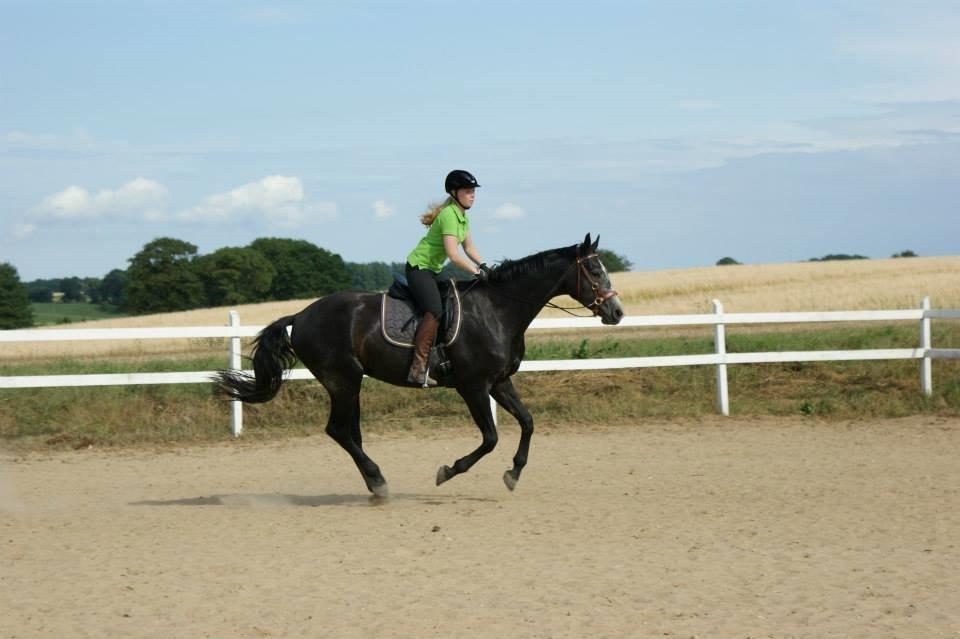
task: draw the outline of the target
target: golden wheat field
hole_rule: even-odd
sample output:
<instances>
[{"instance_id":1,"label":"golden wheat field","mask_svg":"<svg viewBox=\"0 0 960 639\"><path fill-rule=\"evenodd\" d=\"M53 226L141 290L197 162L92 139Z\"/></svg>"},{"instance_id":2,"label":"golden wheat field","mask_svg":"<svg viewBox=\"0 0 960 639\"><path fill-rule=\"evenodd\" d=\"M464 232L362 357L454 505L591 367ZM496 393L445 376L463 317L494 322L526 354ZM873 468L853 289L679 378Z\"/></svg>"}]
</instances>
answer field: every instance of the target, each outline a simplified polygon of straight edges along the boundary
<instances>
[{"instance_id":1,"label":"golden wheat field","mask_svg":"<svg viewBox=\"0 0 960 639\"><path fill-rule=\"evenodd\" d=\"M862 260L711 267L642 272L615 273L610 277L630 315L689 314L710 312L712 299L719 299L727 312L862 310L917 308L925 295L930 297L933 308L960 308L960 256ZM219 340L145 340L125 342L24 343L5 346L3 359L17 359L101 355L175 354L200 351L218 346ZM192 326L223 325L227 323L228 307L155 315L149 315L73 324L64 328ZM263 325L281 316L296 313L313 300L292 300L235 307L243 324ZM561 310L545 309L541 317L563 316Z\"/></svg>"}]
</instances>

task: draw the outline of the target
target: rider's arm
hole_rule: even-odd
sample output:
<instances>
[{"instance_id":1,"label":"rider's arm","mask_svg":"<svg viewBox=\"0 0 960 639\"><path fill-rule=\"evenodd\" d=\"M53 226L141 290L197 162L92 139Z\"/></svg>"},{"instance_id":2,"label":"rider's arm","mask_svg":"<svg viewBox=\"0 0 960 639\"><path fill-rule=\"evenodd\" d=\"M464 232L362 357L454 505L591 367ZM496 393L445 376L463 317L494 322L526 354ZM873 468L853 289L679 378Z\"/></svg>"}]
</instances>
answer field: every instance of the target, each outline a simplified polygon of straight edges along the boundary
<instances>
[{"instance_id":1,"label":"rider's arm","mask_svg":"<svg viewBox=\"0 0 960 639\"><path fill-rule=\"evenodd\" d=\"M464 239L463 244L464 251L469 258L478 266L484 263L483 259L480 256L472 239L472 234L468 231Z\"/></svg>"},{"instance_id":2,"label":"rider's arm","mask_svg":"<svg viewBox=\"0 0 960 639\"><path fill-rule=\"evenodd\" d=\"M448 258L453 264L467 273L477 273L477 268L461 256L459 249L459 244L455 235L443 235L443 241L445 252Z\"/></svg>"}]
</instances>

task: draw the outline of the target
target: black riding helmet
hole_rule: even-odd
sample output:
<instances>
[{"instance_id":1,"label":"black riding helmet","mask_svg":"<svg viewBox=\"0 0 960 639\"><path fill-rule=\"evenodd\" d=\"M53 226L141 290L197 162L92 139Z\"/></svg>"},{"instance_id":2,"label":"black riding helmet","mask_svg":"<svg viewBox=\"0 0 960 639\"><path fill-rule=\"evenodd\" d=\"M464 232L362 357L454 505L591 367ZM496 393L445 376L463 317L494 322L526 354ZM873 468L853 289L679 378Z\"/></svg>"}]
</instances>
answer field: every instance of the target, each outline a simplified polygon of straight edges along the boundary
<instances>
[{"instance_id":1,"label":"black riding helmet","mask_svg":"<svg viewBox=\"0 0 960 639\"><path fill-rule=\"evenodd\" d=\"M445 180L445 192L451 194L458 189L469 188L479 188L480 186L477 182L476 178L470 173L464 170L452 170L447 176Z\"/></svg>"}]
</instances>

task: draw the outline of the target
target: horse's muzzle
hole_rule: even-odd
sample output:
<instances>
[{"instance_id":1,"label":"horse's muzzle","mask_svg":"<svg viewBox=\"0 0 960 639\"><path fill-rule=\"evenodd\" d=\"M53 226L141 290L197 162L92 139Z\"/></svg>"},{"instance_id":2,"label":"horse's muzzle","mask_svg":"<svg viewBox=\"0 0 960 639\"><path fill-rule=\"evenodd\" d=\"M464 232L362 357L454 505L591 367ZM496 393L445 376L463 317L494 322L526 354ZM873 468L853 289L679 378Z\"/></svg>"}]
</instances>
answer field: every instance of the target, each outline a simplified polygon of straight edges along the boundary
<instances>
[{"instance_id":1,"label":"horse's muzzle","mask_svg":"<svg viewBox=\"0 0 960 639\"><path fill-rule=\"evenodd\" d=\"M616 294L608 298L598 307L600 312L601 322L606 325L618 325L625 315L623 307Z\"/></svg>"}]
</instances>

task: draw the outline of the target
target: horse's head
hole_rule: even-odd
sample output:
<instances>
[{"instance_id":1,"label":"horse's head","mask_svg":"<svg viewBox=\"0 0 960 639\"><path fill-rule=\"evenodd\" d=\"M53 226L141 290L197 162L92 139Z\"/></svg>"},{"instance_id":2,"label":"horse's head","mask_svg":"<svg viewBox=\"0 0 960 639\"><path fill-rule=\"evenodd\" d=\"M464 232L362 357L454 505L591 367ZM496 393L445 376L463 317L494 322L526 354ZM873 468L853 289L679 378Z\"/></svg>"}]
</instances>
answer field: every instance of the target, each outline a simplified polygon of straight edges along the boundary
<instances>
[{"instance_id":1,"label":"horse's head","mask_svg":"<svg viewBox=\"0 0 960 639\"><path fill-rule=\"evenodd\" d=\"M576 247L576 263L568 272L563 284L564 291L596 315L600 316L603 324L616 325L622 320L624 313L617 291L613 289L609 276L597 253L599 238L592 242L589 232L582 243Z\"/></svg>"}]
</instances>

